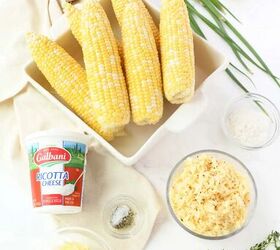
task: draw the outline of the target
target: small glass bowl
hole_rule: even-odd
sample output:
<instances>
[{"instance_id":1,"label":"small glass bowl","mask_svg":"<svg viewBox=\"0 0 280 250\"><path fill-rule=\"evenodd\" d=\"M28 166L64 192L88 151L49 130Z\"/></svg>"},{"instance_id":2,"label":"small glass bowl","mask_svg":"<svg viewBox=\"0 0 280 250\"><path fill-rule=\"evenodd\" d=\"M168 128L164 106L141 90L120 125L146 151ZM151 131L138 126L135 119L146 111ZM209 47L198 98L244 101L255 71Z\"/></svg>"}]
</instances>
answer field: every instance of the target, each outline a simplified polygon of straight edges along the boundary
<instances>
[{"instance_id":1,"label":"small glass bowl","mask_svg":"<svg viewBox=\"0 0 280 250\"><path fill-rule=\"evenodd\" d=\"M255 182L250 172L242 162L233 156L225 152L217 150L206 149L208 150L203 150L191 153L178 162L172 170L169 176L167 184L166 195L168 207L173 219L186 231L197 237L210 240L219 240L228 238L236 234L246 227L253 215L256 207L257 201L257 191ZM213 236L203 235L193 231L184 225L177 217L172 207L169 195L172 184L174 179L183 169L183 163L186 159L190 157L194 157L201 154L205 154L213 156L218 159L220 159L232 163L240 173L247 177L249 183L251 199L249 206L248 205L247 217L244 223L241 227L230 233L225 235L217 236Z\"/></svg>"},{"instance_id":2,"label":"small glass bowl","mask_svg":"<svg viewBox=\"0 0 280 250\"><path fill-rule=\"evenodd\" d=\"M228 106L225 111L223 118L222 125L223 130L225 134L229 139L240 147L246 149L250 150L259 149L267 146L273 143L279 134L280 116L279 112L277 108L270 100L265 97L258 94L252 93L248 93L238 98L233 100ZM254 133L251 133L252 129L256 129ZM255 134L260 137L257 140Z\"/></svg>"},{"instance_id":3,"label":"small glass bowl","mask_svg":"<svg viewBox=\"0 0 280 250\"><path fill-rule=\"evenodd\" d=\"M136 235L141 229L145 220L145 216L144 212L142 208L137 202L136 200L129 196L125 195L119 195L108 202L104 208L103 215L103 224L105 228L106 231L111 235L117 238L121 239L125 239L130 238ZM134 214L134 220L131 226L126 227L128 228L122 229L117 229L112 226L110 222L111 217L113 212L117 207L123 205L125 205L131 208Z\"/></svg>"},{"instance_id":4,"label":"small glass bowl","mask_svg":"<svg viewBox=\"0 0 280 250\"><path fill-rule=\"evenodd\" d=\"M47 247L46 250L49 249L57 249L57 247L67 242L76 242L88 245L90 246L90 248L96 249L109 250L111 249L104 239L97 233L88 229L80 227L65 227L59 229L53 233L53 234L50 241L49 239L44 245L48 246L52 246L51 248Z\"/></svg>"}]
</instances>

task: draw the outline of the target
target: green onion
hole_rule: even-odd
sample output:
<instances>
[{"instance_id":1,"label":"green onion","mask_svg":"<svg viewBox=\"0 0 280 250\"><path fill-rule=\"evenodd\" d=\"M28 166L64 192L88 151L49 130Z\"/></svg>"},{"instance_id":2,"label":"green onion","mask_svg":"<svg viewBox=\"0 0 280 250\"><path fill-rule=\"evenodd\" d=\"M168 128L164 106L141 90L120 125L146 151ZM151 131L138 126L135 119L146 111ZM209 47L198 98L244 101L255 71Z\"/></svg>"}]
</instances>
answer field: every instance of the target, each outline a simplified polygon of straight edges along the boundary
<instances>
[{"instance_id":1,"label":"green onion","mask_svg":"<svg viewBox=\"0 0 280 250\"><path fill-rule=\"evenodd\" d=\"M191 4L190 0L184 0L188 8L190 21L191 26L194 32L200 36L207 39L195 18L198 18L203 22L211 29L216 33L226 42L233 52L235 56L241 65L244 69L244 71L235 65L231 63L226 70L226 72L231 79L245 92L250 92L242 83L233 72L233 69L244 76L252 83L253 83L252 79L250 78L248 74L252 74L252 71L248 65L248 62L252 64L272 78L275 83L280 87L279 77L275 76L265 62L257 52L252 46L238 30L228 20L225 15L228 14L232 17L237 21L240 22L238 18L219 0L198 0L204 8L210 15L211 19L208 18L201 13ZM230 31L231 35L227 32ZM238 42L235 41L236 38ZM248 52L244 51L247 50Z\"/></svg>"}]
</instances>

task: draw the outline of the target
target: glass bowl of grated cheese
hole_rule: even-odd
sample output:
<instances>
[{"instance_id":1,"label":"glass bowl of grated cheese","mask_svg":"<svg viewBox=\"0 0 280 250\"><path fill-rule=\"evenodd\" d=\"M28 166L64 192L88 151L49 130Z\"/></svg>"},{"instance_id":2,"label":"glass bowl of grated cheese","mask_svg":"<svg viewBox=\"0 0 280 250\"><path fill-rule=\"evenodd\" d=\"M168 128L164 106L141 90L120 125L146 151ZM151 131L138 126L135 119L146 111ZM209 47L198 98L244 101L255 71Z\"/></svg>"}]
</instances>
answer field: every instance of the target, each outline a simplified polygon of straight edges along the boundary
<instances>
[{"instance_id":1,"label":"glass bowl of grated cheese","mask_svg":"<svg viewBox=\"0 0 280 250\"><path fill-rule=\"evenodd\" d=\"M188 155L178 162L170 174L167 185L167 203L171 214L175 220L183 229L200 238L217 240L227 238L241 231L249 222L255 210L257 198L257 191L255 182L250 172L243 163L233 156L221 151L215 150L203 150L192 153Z\"/></svg>"},{"instance_id":2,"label":"glass bowl of grated cheese","mask_svg":"<svg viewBox=\"0 0 280 250\"><path fill-rule=\"evenodd\" d=\"M276 139L279 134L279 125L280 117L279 112L276 106L269 100L265 97L258 94L252 93L248 93L244 95L230 102L230 103L226 109L222 124L225 135L232 141L236 144L242 148L248 149L250 150L262 148L269 145Z\"/></svg>"}]
</instances>

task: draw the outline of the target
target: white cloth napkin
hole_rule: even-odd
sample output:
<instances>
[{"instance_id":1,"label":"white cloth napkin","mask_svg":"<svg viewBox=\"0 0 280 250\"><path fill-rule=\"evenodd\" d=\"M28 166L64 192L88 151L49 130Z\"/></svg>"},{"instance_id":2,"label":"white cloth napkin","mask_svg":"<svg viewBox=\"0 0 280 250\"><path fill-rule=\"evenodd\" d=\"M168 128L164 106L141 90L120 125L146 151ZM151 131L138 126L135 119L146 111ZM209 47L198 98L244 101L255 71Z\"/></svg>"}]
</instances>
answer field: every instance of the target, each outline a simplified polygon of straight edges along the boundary
<instances>
[{"instance_id":1,"label":"white cloth napkin","mask_svg":"<svg viewBox=\"0 0 280 250\"><path fill-rule=\"evenodd\" d=\"M39 1L33 0L18 0L10 1L0 0L0 18L1 16L0 31L1 36L0 43L0 102L14 95L24 87L26 83L24 79L24 74L22 69L23 65L29 57L24 38L25 31L32 30L39 32L46 32L50 26L48 11L48 1L46 0Z\"/></svg>"},{"instance_id":2,"label":"white cloth napkin","mask_svg":"<svg viewBox=\"0 0 280 250\"><path fill-rule=\"evenodd\" d=\"M6 35L0 38L0 155L1 164L0 168L1 172L0 191L1 202L0 211L0 248L5 250L16 249L23 245L29 250L41 249L40 240L58 227L67 226L81 226L93 230L102 235L113 249L143 249L151 233L155 220L160 209L160 203L150 183L140 174L132 168L123 166L111 157L98 155L95 150L91 149L88 155L88 160L85 191L83 212L77 215L57 216L35 214L31 207L31 197L28 165L24 148L24 137L28 134L40 130L55 128L65 128L78 131L77 126L54 105L38 92L26 81L23 71L24 64L30 59L24 39L24 33L31 30L47 34L49 27L61 14L60 3L55 0L22 0L6 1L0 0L0 15L2 19L0 25L0 33ZM101 214L106 203L118 194L128 195L134 197L144 209L145 221L141 230L135 237L125 240L116 239L105 232Z\"/></svg>"}]
</instances>

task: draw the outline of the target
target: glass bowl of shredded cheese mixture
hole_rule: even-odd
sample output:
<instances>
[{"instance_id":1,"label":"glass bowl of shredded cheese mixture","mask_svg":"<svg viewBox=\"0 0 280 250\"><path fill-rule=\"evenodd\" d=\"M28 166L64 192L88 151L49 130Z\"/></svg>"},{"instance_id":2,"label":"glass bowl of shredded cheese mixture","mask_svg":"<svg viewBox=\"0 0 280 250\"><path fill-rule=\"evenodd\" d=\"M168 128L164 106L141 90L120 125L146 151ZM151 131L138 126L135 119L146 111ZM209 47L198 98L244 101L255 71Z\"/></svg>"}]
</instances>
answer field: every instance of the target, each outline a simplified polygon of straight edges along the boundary
<instances>
[{"instance_id":1,"label":"glass bowl of shredded cheese mixture","mask_svg":"<svg viewBox=\"0 0 280 250\"><path fill-rule=\"evenodd\" d=\"M191 154L183 158L173 169L169 177L167 187L167 201L169 209L173 217L180 226L187 231L196 236L207 239L223 239L231 236L242 230L248 223L256 207L257 193L255 182L251 174L244 164L234 157L224 152L215 150L202 150Z\"/></svg>"},{"instance_id":2,"label":"glass bowl of shredded cheese mixture","mask_svg":"<svg viewBox=\"0 0 280 250\"><path fill-rule=\"evenodd\" d=\"M249 149L249 150L262 148L271 144L276 139L279 134L279 127L280 117L279 112L276 106L269 100L265 97L258 94L252 93L248 93L238 98L231 101L226 109L222 124L225 135L232 141L236 144L242 148Z\"/></svg>"}]
</instances>

